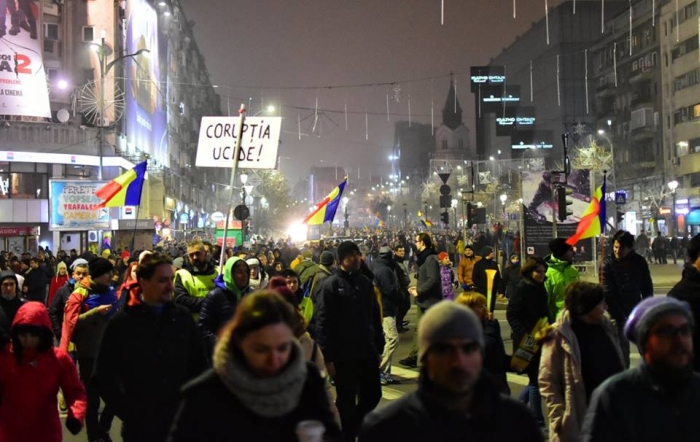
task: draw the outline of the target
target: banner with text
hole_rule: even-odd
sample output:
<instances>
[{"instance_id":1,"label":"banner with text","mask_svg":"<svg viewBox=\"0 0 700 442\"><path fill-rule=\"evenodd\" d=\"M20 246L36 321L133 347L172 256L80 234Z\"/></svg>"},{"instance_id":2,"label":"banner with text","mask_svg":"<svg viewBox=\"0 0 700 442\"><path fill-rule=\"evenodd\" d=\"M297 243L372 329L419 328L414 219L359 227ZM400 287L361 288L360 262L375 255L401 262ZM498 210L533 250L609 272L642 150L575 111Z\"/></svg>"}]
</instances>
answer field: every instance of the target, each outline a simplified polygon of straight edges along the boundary
<instances>
[{"instance_id":1,"label":"banner with text","mask_svg":"<svg viewBox=\"0 0 700 442\"><path fill-rule=\"evenodd\" d=\"M548 246L553 237L553 231L552 216L557 214L556 198L552 195L556 185L551 178L556 175L546 170L545 172L522 172L522 192L524 220L524 249L527 256L534 255L545 257L551 253ZM572 203L570 209L573 213L563 222L557 222L557 237L567 238L575 233L580 219L588 206L592 195L589 170L572 170L566 182L561 184L573 190L570 196ZM576 244L576 261L592 261L592 239L585 239Z\"/></svg>"},{"instance_id":2,"label":"banner with text","mask_svg":"<svg viewBox=\"0 0 700 442\"><path fill-rule=\"evenodd\" d=\"M3 10L0 16L6 23L0 24L0 29L5 30L0 47L0 115L51 118L51 114L46 77L42 56L41 7L41 2L20 1L18 6L13 2L0 2L0 6ZM50 36L45 36L47 46L56 43ZM7 15L4 13L7 5Z\"/></svg>"},{"instance_id":3,"label":"banner with text","mask_svg":"<svg viewBox=\"0 0 700 442\"><path fill-rule=\"evenodd\" d=\"M277 157L281 128L281 117L250 117L245 119L239 155L239 167L253 169L275 169L277 165ZM196 160L196 167L208 167L231 168L238 130L239 116L230 117L202 117Z\"/></svg>"},{"instance_id":4,"label":"banner with text","mask_svg":"<svg viewBox=\"0 0 700 442\"><path fill-rule=\"evenodd\" d=\"M105 181L86 181L50 180L50 225L49 230L56 231L106 230L110 229L109 208L98 208L101 200L95 196L95 191L104 185Z\"/></svg>"}]
</instances>

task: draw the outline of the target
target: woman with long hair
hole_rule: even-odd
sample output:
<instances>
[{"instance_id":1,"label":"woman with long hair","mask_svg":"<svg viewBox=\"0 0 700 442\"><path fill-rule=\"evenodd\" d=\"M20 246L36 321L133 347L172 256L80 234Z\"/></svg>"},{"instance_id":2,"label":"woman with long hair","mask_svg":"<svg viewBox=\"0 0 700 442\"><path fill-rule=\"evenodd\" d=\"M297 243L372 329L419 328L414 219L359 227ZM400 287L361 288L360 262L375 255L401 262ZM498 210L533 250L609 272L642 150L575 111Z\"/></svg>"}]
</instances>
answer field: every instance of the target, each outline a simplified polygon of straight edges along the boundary
<instances>
[{"instance_id":1,"label":"woman with long hair","mask_svg":"<svg viewBox=\"0 0 700 442\"><path fill-rule=\"evenodd\" d=\"M49 291L46 305L51 306L57 291L66 284L69 278L66 262L59 262L57 266L57 270L55 275L51 278L49 286Z\"/></svg>"},{"instance_id":2,"label":"woman with long hair","mask_svg":"<svg viewBox=\"0 0 700 442\"><path fill-rule=\"evenodd\" d=\"M333 416L322 378L314 363L307 361L301 346L295 338L295 330L298 326L298 317L293 307L277 292L262 290L242 298L234 317L223 330L215 348L213 368L188 385L183 391L183 396L170 436L170 442L188 441L217 442L229 441L233 437L239 440L297 441L296 431L310 421L317 421L315 425L324 427L326 435L331 438L338 437L340 433Z\"/></svg>"},{"instance_id":3,"label":"woman with long hair","mask_svg":"<svg viewBox=\"0 0 700 442\"><path fill-rule=\"evenodd\" d=\"M28 441L59 442L63 439L58 407L58 396L59 388L63 393L68 410L65 426L74 435L81 431L85 418L87 402L85 389L79 378L75 364L69 355L53 345L53 335L51 323L45 306L38 302L27 302L20 307L14 319L11 332L12 338L9 350L0 352L0 390L2 399L0 403L0 440L4 442L21 442Z\"/></svg>"},{"instance_id":4,"label":"woman with long hair","mask_svg":"<svg viewBox=\"0 0 700 442\"><path fill-rule=\"evenodd\" d=\"M116 293L119 297L119 304L121 309L126 304L129 298L129 293L132 288L138 283L136 274L138 267L139 262L131 262L124 272L123 282Z\"/></svg>"}]
</instances>

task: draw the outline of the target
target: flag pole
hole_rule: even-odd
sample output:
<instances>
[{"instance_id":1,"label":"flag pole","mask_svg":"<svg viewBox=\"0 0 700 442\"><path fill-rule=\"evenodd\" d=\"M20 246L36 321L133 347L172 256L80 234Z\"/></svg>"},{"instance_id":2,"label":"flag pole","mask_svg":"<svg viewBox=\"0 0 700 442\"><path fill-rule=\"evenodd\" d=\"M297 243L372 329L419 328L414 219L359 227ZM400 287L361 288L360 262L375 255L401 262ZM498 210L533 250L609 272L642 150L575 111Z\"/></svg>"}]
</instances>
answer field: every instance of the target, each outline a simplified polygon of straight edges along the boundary
<instances>
[{"instance_id":1,"label":"flag pole","mask_svg":"<svg viewBox=\"0 0 700 442\"><path fill-rule=\"evenodd\" d=\"M227 208L225 222L223 238L219 264L222 269L225 262L227 236L231 213L233 210L234 188L237 170L239 162L239 155L243 133L243 129L245 121L245 117L246 109L245 104L241 104L239 111L239 119L237 129L237 136L233 153L233 159L230 177L229 207Z\"/></svg>"},{"instance_id":2,"label":"flag pole","mask_svg":"<svg viewBox=\"0 0 700 442\"><path fill-rule=\"evenodd\" d=\"M139 217L140 203L136 208L135 220L134 221L134 226L132 230L132 237L130 247L130 253L133 254L135 249L135 238L138 222Z\"/></svg>"}]
</instances>

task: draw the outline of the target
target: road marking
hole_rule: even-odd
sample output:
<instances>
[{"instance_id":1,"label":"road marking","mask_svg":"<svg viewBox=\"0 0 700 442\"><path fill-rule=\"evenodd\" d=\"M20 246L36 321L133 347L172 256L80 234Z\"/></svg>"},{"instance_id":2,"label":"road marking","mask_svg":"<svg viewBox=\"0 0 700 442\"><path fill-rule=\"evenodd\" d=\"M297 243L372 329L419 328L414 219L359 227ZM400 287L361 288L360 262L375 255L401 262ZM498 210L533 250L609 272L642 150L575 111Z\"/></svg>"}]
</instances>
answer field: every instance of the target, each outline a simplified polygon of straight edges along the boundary
<instances>
[{"instance_id":1,"label":"road marking","mask_svg":"<svg viewBox=\"0 0 700 442\"><path fill-rule=\"evenodd\" d=\"M393 388L387 387L382 387L382 398L388 400L396 400L401 398L407 394L409 394L408 393L397 390Z\"/></svg>"},{"instance_id":2,"label":"road marking","mask_svg":"<svg viewBox=\"0 0 700 442\"><path fill-rule=\"evenodd\" d=\"M410 380L419 379L419 371L415 370L408 369L392 365L391 370L391 375L399 377L403 379Z\"/></svg>"}]
</instances>

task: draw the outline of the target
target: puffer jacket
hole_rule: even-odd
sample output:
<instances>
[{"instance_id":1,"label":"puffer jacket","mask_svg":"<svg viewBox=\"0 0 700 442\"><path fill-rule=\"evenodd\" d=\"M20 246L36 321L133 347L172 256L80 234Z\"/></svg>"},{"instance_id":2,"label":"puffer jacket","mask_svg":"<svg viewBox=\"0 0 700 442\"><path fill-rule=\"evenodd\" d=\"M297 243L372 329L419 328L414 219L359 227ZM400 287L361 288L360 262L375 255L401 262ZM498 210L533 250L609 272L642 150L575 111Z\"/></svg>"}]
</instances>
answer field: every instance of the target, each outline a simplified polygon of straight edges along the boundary
<instances>
[{"instance_id":1,"label":"puffer jacket","mask_svg":"<svg viewBox=\"0 0 700 442\"><path fill-rule=\"evenodd\" d=\"M624 259L618 259L611 255L606 258L603 273L603 285L607 306L612 318L619 322L624 323L636 305L645 298L653 296L653 284L646 259L631 250Z\"/></svg>"},{"instance_id":2,"label":"puffer jacket","mask_svg":"<svg viewBox=\"0 0 700 442\"><path fill-rule=\"evenodd\" d=\"M467 258L467 257L463 255L459 262L457 275L460 285L466 285L467 287L473 285L472 275L475 264L482 258L478 256L472 256L471 258Z\"/></svg>"},{"instance_id":3,"label":"puffer jacket","mask_svg":"<svg viewBox=\"0 0 700 442\"><path fill-rule=\"evenodd\" d=\"M571 283L579 280L579 272L570 262L559 259L551 255L544 259L548 267L546 274L545 287L548 297L549 320L551 324L555 321L558 314L564 307L565 291L566 287Z\"/></svg>"},{"instance_id":4,"label":"puffer jacket","mask_svg":"<svg viewBox=\"0 0 700 442\"><path fill-rule=\"evenodd\" d=\"M399 287L399 281L393 269L394 261L390 254L386 256L381 256L373 262L372 270L374 274L374 278L373 282L380 292L381 297L383 317L395 317L398 313L398 306L401 300L401 293Z\"/></svg>"},{"instance_id":5,"label":"puffer jacket","mask_svg":"<svg viewBox=\"0 0 700 442\"><path fill-rule=\"evenodd\" d=\"M249 273L249 266L245 261L237 257L232 257L227 260L224 268L224 272L217 277L215 281L215 288L204 298L198 320L198 327L204 340L208 357L212 355L217 338L219 332L223 327L234 315L237 306L243 296L253 291L248 285L242 289L238 288L234 282L232 273L234 265L239 262L244 264Z\"/></svg>"},{"instance_id":6,"label":"puffer jacket","mask_svg":"<svg viewBox=\"0 0 700 442\"><path fill-rule=\"evenodd\" d=\"M298 276L300 285L304 285L308 279L313 277L319 269L319 266L310 259L303 259L294 269Z\"/></svg>"},{"instance_id":7,"label":"puffer jacket","mask_svg":"<svg viewBox=\"0 0 700 442\"><path fill-rule=\"evenodd\" d=\"M432 249L426 249L419 253L418 258L419 267L416 291L417 289L416 305L425 310L429 308L433 305L443 300L442 288L440 270L440 265L438 261L436 252Z\"/></svg>"},{"instance_id":8,"label":"puffer jacket","mask_svg":"<svg viewBox=\"0 0 700 442\"><path fill-rule=\"evenodd\" d=\"M543 343L539 371L539 380L540 392L547 405L550 442L577 442L582 440L581 433L588 404L582 373L581 356L578 341L572 326L572 319L569 311L565 308L558 317L550 333ZM602 325L617 351L621 367L624 363L616 330L608 318L604 317Z\"/></svg>"},{"instance_id":9,"label":"puffer jacket","mask_svg":"<svg viewBox=\"0 0 700 442\"><path fill-rule=\"evenodd\" d=\"M682 278L671 290L668 294L668 296L687 302L690 306L694 317L696 321L700 320L700 272L691 264L686 264L682 274ZM696 326L693 333L693 339L694 343L693 348L696 349L694 353L694 365L695 371L700 371L700 327Z\"/></svg>"}]
</instances>

